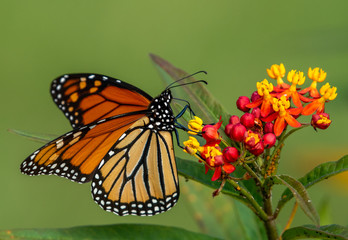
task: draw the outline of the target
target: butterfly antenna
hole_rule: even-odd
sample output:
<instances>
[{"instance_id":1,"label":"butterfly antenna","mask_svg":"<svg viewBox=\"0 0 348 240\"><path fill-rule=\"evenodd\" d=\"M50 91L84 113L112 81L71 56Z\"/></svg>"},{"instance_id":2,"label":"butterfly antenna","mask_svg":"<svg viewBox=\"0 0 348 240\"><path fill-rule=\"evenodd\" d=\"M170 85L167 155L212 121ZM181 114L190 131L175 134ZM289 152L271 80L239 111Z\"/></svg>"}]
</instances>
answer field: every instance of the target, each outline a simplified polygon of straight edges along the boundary
<instances>
[{"instance_id":1,"label":"butterfly antenna","mask_svg":"<svg viewBox=\"0 0 348 240\"><path fill-rule=\"evenodd\" d=\"M166 89L172 89L173 88L182 86L187 85L198 83L203 83L207 85L208 84L207 81L203 80L198 80L196 81L195 81L187 83L177 85L173 86L172 86L169 88L167 87Z\"/></svg>"},{"instance_id":2,"label":"butterfly antenna","mask_svg":"<svg viewBox=\"0 0 348 240\"><path fill-rule=\"evenodd\" d=\"M187 76L184 77L175 81L166 87L166 90L172 88L171 86L174 84L183 80L191 77L197 74L202 73L207 74L207 72L205 71L199 71L197 72L196 72ZM186 85L185 83L184 85Z\"/></svg>"}]
</instances>

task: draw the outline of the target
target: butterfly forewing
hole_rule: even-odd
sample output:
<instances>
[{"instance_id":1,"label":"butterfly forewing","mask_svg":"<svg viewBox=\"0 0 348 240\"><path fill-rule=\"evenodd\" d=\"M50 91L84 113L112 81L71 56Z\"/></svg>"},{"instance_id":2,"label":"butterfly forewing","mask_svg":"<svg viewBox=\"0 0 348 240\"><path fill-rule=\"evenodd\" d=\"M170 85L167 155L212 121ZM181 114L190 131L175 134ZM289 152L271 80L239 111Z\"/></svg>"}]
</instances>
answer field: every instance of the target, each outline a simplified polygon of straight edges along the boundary
<instances>
[{"instance_id":1,"label":"butterfly forewing","mask_svg":"<svg viewBox=\"0 0 348 240\"><path fill-rule=\"evenodd\" d=\"M155 131L149 127L151 124L148 117L143 118L134 123L115 144L101 162L95 174L92 184L92 194L95 201L105 210L110 211L122 216L129 215L151 216L168 210L174 206L179 196L178 178L173 148L171 131Z\"/></svg>"},{"instance_id":2,"label":"butterfly forewing","mask_svg":"<svg viewBox=\"0 0 348 240\"><path fill-rule=\"evenodd\" d=\"M22 173L30 175L48 175L53 174L67 178L73 181L82 183L90 181L97 167L104 156L125 131L136 121L146 114L138 112L128 114L120 115L103 120L95 124L90 124L74 130L50 142L32 154L22 163L21 168Z\"/></svg>"},{"instance_id":3,"label":"butterfly forewing","mask_svg":"<svg viewBox=\"0 0 348 240\"><path fill-rule=\"evenodd\" d=\"M58 77L51 83L51 94L55 103L60 108L71 123L72 127L76 128L114 116L131 112L145 110L147 109L152 98L145 92L137 88L118 79L115 79L107 76L95 74L70 74Z\"/></svg>"}]
</instances>

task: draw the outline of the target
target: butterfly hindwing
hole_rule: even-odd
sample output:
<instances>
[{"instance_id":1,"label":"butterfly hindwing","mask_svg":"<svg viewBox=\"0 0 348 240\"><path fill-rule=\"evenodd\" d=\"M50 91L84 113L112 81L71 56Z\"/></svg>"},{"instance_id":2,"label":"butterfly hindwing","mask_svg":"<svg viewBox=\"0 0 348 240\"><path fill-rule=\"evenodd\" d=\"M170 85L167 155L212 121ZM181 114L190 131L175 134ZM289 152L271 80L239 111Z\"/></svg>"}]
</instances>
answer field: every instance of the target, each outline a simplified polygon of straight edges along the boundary
<instances>
[{"instance_id":1,"label":"butterfly hindwing","mask_svg":"<svg viewBox=\"0 0 348 240\"><path fill-rule=\"evenodd\" d=\"M100 164L96 172L92 182L92 194L95 201L105 210L110 211L122 216L127 215L151 216L168 210L174 206L179 196L179 191L178 178L174 154L172 136L170 131L157 131L152 129L147 115L133 124L120 138L106 155Z\"/></svg>"},{"instance_id":2,"label":"butterfly hindwing","mask_svg":"<svg viewBox=\"0 0 348 240\"><path fill-rule=\"evenodd\" d=\"M103 157L126 130L136 121L146 114L139 112L137 113L125 114L101 120L95 124L90 124L76 129L48 143L28 157L21 165L21 172L28 175L49 175L53 174L64 177L76 182L83 183L91 180L95 171Z\"/></svg>"},{"instance_id":3,"label":"butterfly hindwing","mask_svg":"<svg viewBox=\"0 0 348 240\"><path fill-rule=\"evenodd\" d=\"M54 101L64 114L69 120L73 128L78 128L91 123L114 116L118 115L147 109L152 98L145 92L129 84L117 79L103 75L95 74L85 74L69 74L58 77L51 83L51 94Z\"/></svg>"}]
</instances>

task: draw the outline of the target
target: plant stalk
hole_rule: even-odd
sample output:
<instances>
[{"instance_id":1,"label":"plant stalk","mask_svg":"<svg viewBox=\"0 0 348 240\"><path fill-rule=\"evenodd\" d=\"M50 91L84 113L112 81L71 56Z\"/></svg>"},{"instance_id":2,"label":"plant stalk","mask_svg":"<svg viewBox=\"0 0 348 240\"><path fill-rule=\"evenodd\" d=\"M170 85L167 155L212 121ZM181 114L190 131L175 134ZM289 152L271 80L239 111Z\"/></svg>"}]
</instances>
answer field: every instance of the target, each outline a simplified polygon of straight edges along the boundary
<instances>
[{"instance_id":1,"label":"plant stalk","mask_svg":"<svg viewBox=\"0 0 348 240\"><path fill-rule=\"evenodd\" d=\"M268 218L264 223L266 229L267 235L269 240L277 240L279 236L278 233L275 220L272 215L272 210L271 195L267 196L264 197L266 197L264 203L264 209L266 213L269 217Z\"/></svg>"},{"instance_id":2,"label":"plant stalk","mask_svg":"<svg viewBox=\"0 0 348 240\"><path fill-rule=\"evenodd\" d=\"M260 205L259 205L251 194L243 188L235 181L231 179L227 179L227 183L228 182L236 189L237 189L244 198L248 200L251 205L253 210L256 214L262 221L266 221L268 220L268 216L267 215Z\"/></svg>"}]
</instances>

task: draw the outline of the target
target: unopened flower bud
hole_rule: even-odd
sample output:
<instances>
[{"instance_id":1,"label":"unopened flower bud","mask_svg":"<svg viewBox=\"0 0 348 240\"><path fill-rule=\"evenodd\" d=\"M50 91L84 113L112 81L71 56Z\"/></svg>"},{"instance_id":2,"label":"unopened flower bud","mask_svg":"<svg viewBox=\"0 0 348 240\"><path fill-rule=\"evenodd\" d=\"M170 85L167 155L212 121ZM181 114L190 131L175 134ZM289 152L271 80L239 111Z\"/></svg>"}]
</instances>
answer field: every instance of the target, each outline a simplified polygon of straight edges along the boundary
<instances>
[{"instance_id":1,"label":"unopened flower bud","mask_svg":"<svg viewBox=\"0 0 348 240\"><path fill-rule=\"evenodd\" d=\"M274 133L268 133L264 135L263 138L264 147L266 148L270 148L273 147L276 141L276 137Z\"/></svg>"},{"instance_id":2,"label":"unopened flower bud","mask_svg":"<svg viewBox=\"0 0 348 240\"><path fill-rule=\"evenodd\" d=\"M246 114L243 114L240 120L241 123L247 128L252 128L254 125L254 120L255 118L253 114L249 113L244 113Z\"/></svg>"},{"instance_id":3,"label":"unopened flower bud","mask_svg":"<svg viewBox=\"0 0 348 240\"><path fill-rule=\"evenodd\" d=\"M262 97L258 94L258 91L254 91L251 96L251 102L254 102L260 98Z\"/></svg>"},{"instance_id":4,"label":"unopened flower bud","mask_svg":"<svg viewBox=\"0 0 348 240\"><path fill-rule=\"evenodd\" d=\"M229 123L234 125L235 124L239 123L240 121L239 117L235 115L232 115L229 120Z\"/></svg>"},{"instance_id":5,"label":"unopened flower bud","mask_svg":"<svg viewBox=\"0 0 348 240\"><path fill-rule=\"evenodd\" d=\"M264 127L264 133L273 133L274 132L273 129L274 124L271 122L267 122Z\"/></svg>"},{"instance_id":6,"label":"unopened flower bud","mask_svg":"<svg viewBox=\"0 0 348 240\"><path fill-rule=\"evenodd\" d=\"M311 125L316 129L317 128L321 129L325 129L329 127L331 123L331 122L329 114L325 113L319 113L321 114L316 114L312 115Z\"/></svg>"},{"instance_id":7,"label":"unopened flower bud","mask_svg":"<svg viewBox=\"0 0 348 240\"><path fill-rule=\"evenodd\" d=\"M228 124L226 125L224 130L227 136L231 138L231 135L232 129L234 125L230 123L231 124Z\"/></svg>"},{"instance_id":8,"label":"unopened flower bud","mask_svg":"<svg viewBox=\"0 0 348 240\"><path fill-rule=\"evenodd\" d=\"M206 141L206 145L213 146L220 143L221 141L220 135L218 132L218 130L221 126L222 123L221 118L221 116L219 122L214 125L205 125L202 129L202 136Z\"/></svg>"},{"instance_id":9,"label":"unopened flower bud","mask_svg":"<svg viewBox=\"0 0 348 240\"><path fill-rule=\"evenodd\" d=\"M231 133L231 136L232 140L239 142L243 141L246 130L245 126L240 123L237 123L237 124L233 126Z\"/></svg>"},{"instance_id":10,"label":"unopened flower bud","mask_svg":"<svg viewBox=\"0 0 348 240\"><path fill-rule=\"evenodd\" d=\"M234 162L239 158L239 154L238 150L234 147L226 147L223 151L223 155L226 162Z\"/></svg>"},{"instance_id":11,"label":"unopened flower bud","mask_svg":"<svg viewBox=\"0 0 348 240\"><path fill-rule=\"evenodd\" d=\"M261 140L260 142L256 144L253 148L249 149L249 152L255 155L256 156L257 156L263 153L264 151L264 145Z\"/></svg>"},{"instance_id":12,"label":"unopened flower bud","mask_svg":"<svg viewBox=\"0 0 348 240\"><path fill-rule=\"evenodd\" d=\"M251 112L252 115L256 118L260 118L261 116L261 109L257 107L258 108L253 108Z\"/></svg>"},{"instance_id":13,"label":"unopened flower bud","mask_svg":"<svg viewBox=\"0 0 348 240\"><path fill-rule=\"evenodd\" d=\"M242 111L245 112L247 112L251 109L246 106L246 105L250 103L250 102L249 98L245 96L240 96L242 97L239 97L236 103L237 104L237 108Z\"/></svg>"}]
</instances>

